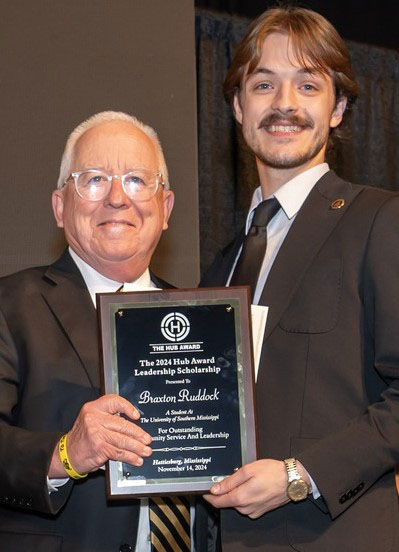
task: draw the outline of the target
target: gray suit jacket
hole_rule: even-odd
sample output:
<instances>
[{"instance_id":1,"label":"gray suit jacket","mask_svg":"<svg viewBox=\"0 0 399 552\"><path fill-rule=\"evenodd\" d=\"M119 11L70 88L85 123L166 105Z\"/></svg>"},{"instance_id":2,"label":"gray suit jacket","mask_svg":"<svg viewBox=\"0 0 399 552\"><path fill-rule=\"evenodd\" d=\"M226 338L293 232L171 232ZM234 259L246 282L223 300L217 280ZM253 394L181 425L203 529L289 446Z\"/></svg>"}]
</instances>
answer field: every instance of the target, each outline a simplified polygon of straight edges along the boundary
<instances>
[{"instance_id":1,"label":"gray suit jacket","mask_svg":"<svg viewBox=\"0 0 399 552\"><path fill-rule=\"evenodd\" d=\"M283 459L294 455L302 462L317 484L323 498L287 505L256 520L251 520L232 511L222 511L223 550L232 551L251 550L321 552L385 552L398 549L399 535L398 500L394 480L394 465L399 462L399 195L351 184L340 179L331 170L317 183L299 212L275 260L260 301L270 307L257 385L257 400L260 458ZM218 256L201 285L221 285L225 283L242 240L242 236ZM345 205L339 209L330 208L335 199L344 199Z\"/></svg>"},{"instance_id":2,"label":"gray suit jacket","mask_svg":"<svg viewBox=\"0 0 399 552\"><path fill-rule=\"evenodd\" d=\"M57 262L50 266L29 269L0 280L0 551L5 552L113 552L134 550L139 516L139 500L106 501L104 473L100 470L81 481L72 481L54 493L48 494L46 477L54 448L61 435L70 429L83 404L99 397L99 367L96 313L87 289L78 269L66 251ZM197 547L199 551L207 551L207 511L201 503L197 509L196 522L198 530ZM153 282L160 287L170 286L152 275Z\"/></svg>"}]
</instances>

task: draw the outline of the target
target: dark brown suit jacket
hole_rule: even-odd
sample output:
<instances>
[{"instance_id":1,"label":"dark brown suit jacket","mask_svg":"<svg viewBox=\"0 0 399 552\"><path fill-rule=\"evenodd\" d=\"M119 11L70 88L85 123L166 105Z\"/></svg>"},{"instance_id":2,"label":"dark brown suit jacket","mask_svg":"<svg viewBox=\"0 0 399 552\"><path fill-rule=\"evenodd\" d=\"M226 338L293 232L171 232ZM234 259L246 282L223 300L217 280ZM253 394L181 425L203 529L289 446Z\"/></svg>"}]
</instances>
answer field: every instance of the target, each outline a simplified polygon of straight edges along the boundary
<instances>
[{"instance_id":1,"label":"dark brown suit jacket","mask_svg":"<svg viewBox=\"0 0 399 552\"><path fill-rule=\"evenodd\" d=\"M0 279L0 552L127 552L134 549L139 515L139 501L126 500L108 502L106 498L104 472L100 470L81 481L71 482L49 496L46 477L54 448L61 435L70 429L84 403L99 398L99 367L96 314L88 291L78 269L66 251L54 265L29 269ZM207 551L207 520L205 508L202 504L197 507L196 518L198 551ZM152 275L152 279L160 288L170 286Z\"/></svg>"},{"instance_id":2,"label":"dark brown suit jacket","mask_svg":"<svg viewBox=\"0 0 399 552\"><path fill-rule=\"evenodd\" d=\"M354 185L339 179L331 170L317 183L299 212L275 260L260 301L270 307L257 385L257 402L260 448L259 458L283 459L294 455L304 464L321 492L322 498L286 505L254 521L231 510L222 511L223 550L330 552L385 552L399 549L399 511L394 479L394 466L399 460L399 195L380 190ZM201 285L224 285L242 240L242 236L218 256ZM340 209L331 209L332 201L343 198L346 204Z\"/></svg>"}]
</instances>

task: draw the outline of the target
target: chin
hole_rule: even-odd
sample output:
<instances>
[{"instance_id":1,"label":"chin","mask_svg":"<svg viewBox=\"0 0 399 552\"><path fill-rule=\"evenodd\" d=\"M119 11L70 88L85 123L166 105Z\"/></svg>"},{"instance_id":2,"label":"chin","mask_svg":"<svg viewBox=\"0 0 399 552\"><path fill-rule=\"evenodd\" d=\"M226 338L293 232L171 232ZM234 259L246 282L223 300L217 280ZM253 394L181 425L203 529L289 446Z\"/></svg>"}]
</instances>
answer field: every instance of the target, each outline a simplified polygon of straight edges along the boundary
<instances>
[{"instance_id":1,"label":"chin","mask_svg":"<svg viewBox=\"0 0 399 552\"><path fill-rule=\"evenodd\" d=\"M123 263L128 261L137 254L137 251L128 250L119 250L115 247L108 250L102 250L97 257L100 264L105 262L108 263Z\"/></svg>"},{"instance_id":2,"label":"chin","mask_svg":"<svg viewBox=\"0 0 399 552\"><path fill-rule=\"evenodd\" d=\"M258 156L261 161L270 167L277 169L291 169L299 167L316 160L321 148L317 147L310 151L310 150L290 152L289 151L285 152L278 151L274 153L273 151L261 151Z\"/></svg>"}]
</instances>

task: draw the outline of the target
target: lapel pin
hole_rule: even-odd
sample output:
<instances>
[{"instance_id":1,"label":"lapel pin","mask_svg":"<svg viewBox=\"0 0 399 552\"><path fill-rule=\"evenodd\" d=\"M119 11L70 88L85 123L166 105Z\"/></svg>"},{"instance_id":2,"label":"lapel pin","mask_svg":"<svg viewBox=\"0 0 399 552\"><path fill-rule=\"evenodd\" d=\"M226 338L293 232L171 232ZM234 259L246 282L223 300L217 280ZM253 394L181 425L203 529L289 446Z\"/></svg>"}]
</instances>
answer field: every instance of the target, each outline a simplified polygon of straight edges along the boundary
<instances>
[{"instance_id":1,"label":"lapel pin","mask_svg":"<svg viewBox=\"0 0 399 552\"><path fill-rule=\"evenodd\" d=\"M342 208L345 204L345 200L343 199L337 199L333 201L330 206L330 209L334 210Z\"/></svg>"}]
</instances>

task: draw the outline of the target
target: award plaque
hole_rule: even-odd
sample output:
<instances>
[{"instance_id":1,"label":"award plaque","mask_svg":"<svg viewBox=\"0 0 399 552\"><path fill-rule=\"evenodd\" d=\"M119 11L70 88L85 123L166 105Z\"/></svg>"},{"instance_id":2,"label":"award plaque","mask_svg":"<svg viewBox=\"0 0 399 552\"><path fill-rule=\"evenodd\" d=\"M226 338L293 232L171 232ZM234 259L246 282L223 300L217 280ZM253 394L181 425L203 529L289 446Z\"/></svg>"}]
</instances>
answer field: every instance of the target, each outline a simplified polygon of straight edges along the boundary
<instances>
[{"instance_id":1,"label":"award plaque","mask_svg":"<svg viewBox=\"0 0 399 552\"><path fill-rule=\"evenodd\" d=\"M243 465L256 459L256 447L254 405L254 387L250 311L247 287L147 291L103 294L97 295L103 365L103 393L116 393L130 401L140 412L141 417L138 422L152 437L152 455L146 459L140 468L122 462L110 461L107 469L108 493L110 497L158 495L164 494L205 492L216 482L231 474Z\"/></svg>"}]
</instances>

